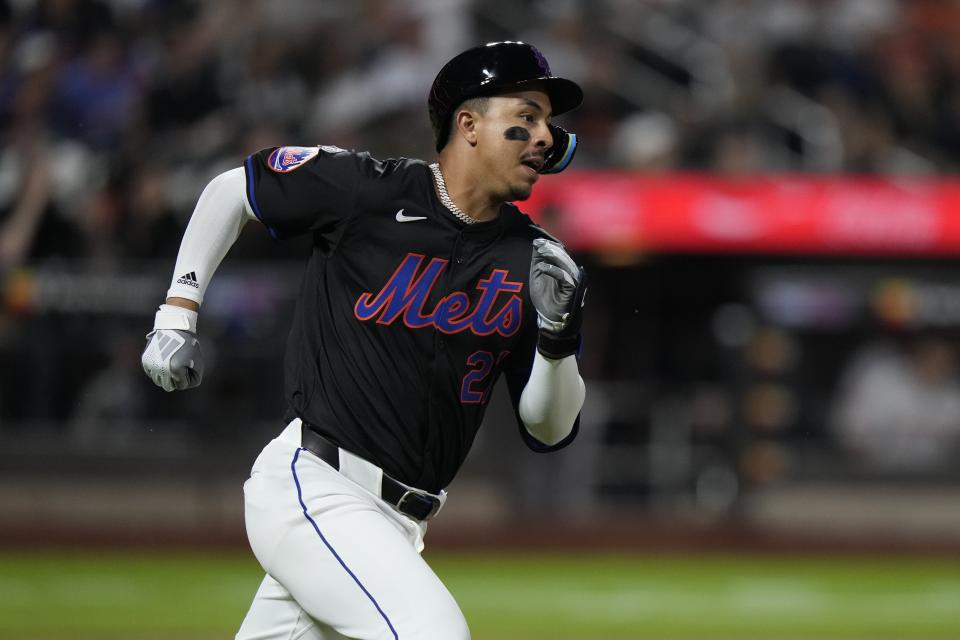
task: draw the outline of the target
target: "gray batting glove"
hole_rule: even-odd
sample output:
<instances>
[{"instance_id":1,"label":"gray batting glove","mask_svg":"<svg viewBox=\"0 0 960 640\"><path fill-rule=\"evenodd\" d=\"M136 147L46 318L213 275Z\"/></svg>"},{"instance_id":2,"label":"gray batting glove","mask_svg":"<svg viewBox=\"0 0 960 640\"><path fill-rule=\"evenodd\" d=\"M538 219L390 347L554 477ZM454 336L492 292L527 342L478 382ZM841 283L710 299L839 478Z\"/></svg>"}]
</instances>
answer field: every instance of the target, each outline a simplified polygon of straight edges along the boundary
<instances>
[{"instance_id":1,"label":"gray batting glove","mask_svg":"<svg viewBox=\"0 0 960 640\"><path fill-rule=\"evenodd\" d=\"M534 249L531 262L530 285L530 295L538 314L538 323L540 328L556 333L563 331L569 324L572 317L574 297L580 280L580 269L559 243L539 238L533 241Z\"/></svg>"},{"instance_id":2,"label":"gray batting glove","mask_svg":"<svg viewBox=\"0 0 960 640\"><path fill-rule=\"evenodd\" d=\"M534 248L531 259L530 288L531 299L538 314L539 335L538 348L541 354L549 358L558 359L576 353L579 348L583 301L586 290L585 271L576 264L559 243L539 238L533 241Z\"/></svg>"},{"instance_id":3,"label":"gray batting glove","mask_svg":"<svg viewBox=\"0 0 960 640\"><path fill-rule=\"evenodd\" d=\"M168 392L196 387L201 383L204 368L202 355L196 333L197 313L191 310L171 305L163 304L155 316L154 329L146 336L147 343L141 359L143 368L148 377L158 386Z\"/></svg>"}]
</instances>

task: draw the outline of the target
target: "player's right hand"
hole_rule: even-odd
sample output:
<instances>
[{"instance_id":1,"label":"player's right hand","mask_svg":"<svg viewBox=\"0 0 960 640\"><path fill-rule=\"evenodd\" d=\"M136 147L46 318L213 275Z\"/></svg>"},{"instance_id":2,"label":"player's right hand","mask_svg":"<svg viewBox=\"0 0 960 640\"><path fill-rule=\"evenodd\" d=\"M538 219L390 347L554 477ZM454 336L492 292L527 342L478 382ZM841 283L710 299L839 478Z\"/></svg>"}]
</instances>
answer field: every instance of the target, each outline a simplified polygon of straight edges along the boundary
<instances>
[{"instance_id":1,"label":"player's right hand","mask_svg":"<svg viewBox=\"0 0 960 640\"><path fill-rule=\"evenodd\" d=\"M158 386L168 392L196 387L201 383L204 368L202 354L196 332L196 312L166 304L160 307L155 319L154 330L147 334L147 343L141 359L143 368L148 377Z\"/></svg>"}]
</instances>

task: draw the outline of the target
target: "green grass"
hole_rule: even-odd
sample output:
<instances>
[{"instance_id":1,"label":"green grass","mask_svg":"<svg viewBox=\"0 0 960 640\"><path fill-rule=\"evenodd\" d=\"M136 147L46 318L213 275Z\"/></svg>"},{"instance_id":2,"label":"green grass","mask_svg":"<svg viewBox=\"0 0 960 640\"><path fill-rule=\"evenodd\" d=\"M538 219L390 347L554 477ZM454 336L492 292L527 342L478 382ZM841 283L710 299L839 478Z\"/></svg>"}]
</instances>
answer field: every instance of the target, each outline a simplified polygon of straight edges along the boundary
<instances>
[{"instance_id":1,"label":"green grass","mask_svg":"<svg viewBox=\"0 0 960 640\"><path fill-rule=\"evenodd\" d=\"M499 558L486 562L473 558L440 560L435 567L462 604L477 638L496 638L510 630L526 633L521 637L570 638L960 638L960 564L898 560L869 561L845 559L783 559L752 557L606 557Z\"/></svg>"},{"instance_id":2,"label":"green grass","mask_svg":"<svg viewBox=\"0 0 960 640\"><path fill-rule=\"evenodd\" d=\"M520 640L652 638L659 640L706 638L784 640L819 638L852 640L908 638L960 638L960 562L900 559L786 558L697 556L471 555L430 554L428 559L459 601L471 625L475 640ZM139 639L232 638L262 575L252 556L244 554L30 553L0 553L0 638L24 640L79 638Z\"/></svg>"}]
</instances>

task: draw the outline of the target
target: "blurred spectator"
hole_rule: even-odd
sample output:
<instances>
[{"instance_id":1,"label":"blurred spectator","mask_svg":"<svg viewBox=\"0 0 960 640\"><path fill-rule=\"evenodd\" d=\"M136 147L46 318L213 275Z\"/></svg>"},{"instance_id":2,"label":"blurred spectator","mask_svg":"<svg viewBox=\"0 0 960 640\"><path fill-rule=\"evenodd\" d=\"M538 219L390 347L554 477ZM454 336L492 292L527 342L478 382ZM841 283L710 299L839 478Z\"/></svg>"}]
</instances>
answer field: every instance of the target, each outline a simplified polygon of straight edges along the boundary
<instances>
[{"instance_id":1,"label":"blurred spectator","mask_svg":"<svg viewBox=\"0 0 960 640\"><path fill-rule=\"evenodd\" d=\"M79 390L74 410L70 418L70 434L75 443L83 449L95 450L110 449L123 444L133 445L141 428L140 422L151 417L147 413L146 395L144 391L142 368L140 364L141 340L127 335L110 345L110 359L104 368L87 376L87 381Z\"/></svg>"},{"instance_id":2,"label":"blurred spectator","mask_svg":"<svg viewBox=\"0 0 960 640\"><path fill-rule=\"evenodd\" d=\"M676 168L678 151L677 144L679 132L674 120L669 116L661 112L637 112L620 121L612 136L611 151L611 158L624 168L647 172L660 172Z\"/></svg>"},{"instance_id":3,"label":"blurred spectator","mask_svg":"<svg viewBox=\"0 0 960 640\"><path fill-rule=\"evenodd\" d=\"M321 87L313 104L309 130L313 135L343 137L344 130L353 131L360 130L365 122L373 122L386 115L393 115L409 107L412 113L424 113L426 96L437 70L433 61L445 58L448 52L442 50L448 43L431 41L426 37L432 17L429 11L418 12L413 4L386 2L362 2L361 19L363 37L355 40L368 47L356 49L356 59Z\"/></svg>"},{"instance_id":4,"label":"blurred spectator","mask_svg":"<svg viewBox=\"0 0 960 640\"><path fill-rule=\"evenodd\" d=\"M0 274L29 260L57 257L76 258L86 255L78 228L56 199L58 160L51 156L51 149L44 140L22 136L0 152Z\"/></svg>"},{"instance_id":5,"label":"blurred spectator","mask_svg":"<svg viewBox=\"0 0 960 640\"><path fill-rule=\"evenodd\" d=\"M931 472L945 469L953 461L960 445L960 377L957 370L957 354L953 346L942 337L928 336L916 339L904 349L891 341L868 343L850 359L839 386L833 412L836 436L840 443L868 468L890 471Z\"/></svg>"},{"instance_id":6,"label":"blurred spectator","mask_svg":"<svg viewBox=\"0 0 960 640\"><path fill-rule=\"evenodd\" d=\"M0 214L0 273L4 273L9 269L20 265L33 249L35 238L39 231L49 204L50 167L47 159L34 151L24 164L29 168L25 176L22 175L24 167L9 167L7 171L15 171L22 176L20 193L14 195L9 207L0 207L0 211L7 210ZM0 163L0 176L4 164Z\"/></svg>"},{"instance_id":7,"label":"blurred spectator","mask_svg":"<svg viewBox=\"0 0 960 640\"><path fill-rule=\"evenodd\" d=\"M115 148L120 144L135 115L142 89L140 79L128 57L122 33L104 27L75 59L69 60L60 71L55 83L52 118L55 130L64 137L80 139L95 149Z\"/></svg>"},{"instance_id":8,"label":"blurred spectator","mask_svg":"<svg viewBox=\"0 0 960 640\"><path fill-rule=\"evenodd\" d=\"M123 242L117 242L122 248L123 256L129 259L163 259L176 254L183 232L183 227L167 195L169 189L168 176L161 166L147 165L127 178L124 187L123 198L129 202L129 207L120 223L119 235Z\"/></svg>"}]
</instances>

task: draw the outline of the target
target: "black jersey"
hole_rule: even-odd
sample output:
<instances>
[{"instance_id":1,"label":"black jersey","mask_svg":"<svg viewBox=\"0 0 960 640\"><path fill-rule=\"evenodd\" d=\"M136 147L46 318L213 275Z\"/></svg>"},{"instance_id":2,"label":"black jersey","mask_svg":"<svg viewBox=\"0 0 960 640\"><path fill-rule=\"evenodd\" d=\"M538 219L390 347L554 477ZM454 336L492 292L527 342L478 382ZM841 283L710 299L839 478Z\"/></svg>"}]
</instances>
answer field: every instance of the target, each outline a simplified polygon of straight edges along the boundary
<instances>
[{"instance_id":1,"label":"black jersey","mask_svg":"<svg viewBox=\"0 0 960 640\"><path fill-rule=\"evenodd\" d=\"M310 232L314 240L289 338L285 362L285 385L290 415L308 421L340 446L380 466L386 473L412 486L436 493L451 481L467 455L498 377L504 372L515 408L531 369L537 338L536 312L528 294L532 239L549 236L513 205L503 205L496 220L467 225L459 221L439 202L427 163L405 159L376 160L368 154L321 146L266 149L246 159L247 195L252 210L277 239ZM545 451L563 447L575 437L577 428L562 442L549 448L529 435L517 416L521 434L532 450Z\"/></svg>"}]
</instances>

